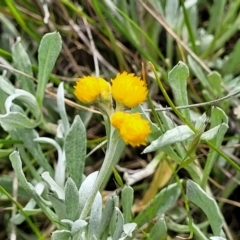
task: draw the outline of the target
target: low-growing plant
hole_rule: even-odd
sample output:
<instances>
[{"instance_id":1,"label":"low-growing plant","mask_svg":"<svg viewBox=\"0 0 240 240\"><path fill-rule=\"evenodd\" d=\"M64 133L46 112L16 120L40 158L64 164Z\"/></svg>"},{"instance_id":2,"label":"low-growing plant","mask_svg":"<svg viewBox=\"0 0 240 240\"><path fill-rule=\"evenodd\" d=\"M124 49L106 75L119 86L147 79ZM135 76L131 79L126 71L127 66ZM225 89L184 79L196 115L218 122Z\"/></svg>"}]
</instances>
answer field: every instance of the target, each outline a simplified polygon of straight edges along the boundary
<instances>
[{"instance_id":1,"label":"low-growing plant","mask_svg":"<svg viewBox=\"0 0 240 240\"><path fill-rule=\"evenodd\" d=\"M228 118L225 113L220 107L212 106L209 117L206 113L198 116L193 115L189 108L194 106L188 105L187 82L189 71L185 63L179 62L168 74L168 80L172 90L175 101L180 108L175 105L166 92L159 77L159 73L150 65L156 81L170 107L166 108L148 98L148 103L151 108L153 118L142 104L148 97L148 89L146 81L133 74L125 72L118 74L109 82L102 77L86 76L79 78L74 87L74 95L84 104L94 106L102 116L106 133L106 140L99 144L99 148L106 145L103 163L99 171L93 172L87 176L84 175L85 160L95 151L87 154L87 140L86 129L83 116L77 114L71 124L65 109L64 83L59 84L56 99L56 108L60 118L57 128L53 129L43 113L45 89L51 73L62 46L62 41L59 32L47 33L42 39L38 51L38 82L36 91L32 81L34 79L29 58L22 45L20 40L15 43L12 53L18 67L23 72L14 72L19 80L21 89L16 89L10 81L6 72L0 78L1 95L5 105L1 107L0 124L9 137L20 142L15 144L16 148L9 157L22 189L30 198L27 204L23 207L16 202L1 185L1 191L16 203L17 211L11 218L12 223L18 225L26 221L39 240L45 238L33 224L31 217L43 212L54 226L51 239L61 240L78 239L138 239L142 238L151 239L166 239L169 230L188 234L189 238L204 239L215 236L211 239L225 239L224 229L226 230L225 221L208 185L207 180L217 157L221 156L239 171L239 166L228 157L219 147L228 128ZM124 183L115 168L122 154L126 144L136 147L147 145L143 151L144 154L156 151L155 166L165 163L165 168L171 172L168 185L146 201L144 209L137 214L132 213L134 201L134 191L128 182ZM101 192L109 180L112 170L118 187L103 203ZM210 149L207 156L205 168L201 168L197 159L197 147L202 142L206 143ZM57 162L52 166L42 151L41 144L49 144L56 148L57 154ZM178 177L177 173L184 167L191 179L185 180ZM238 89L225 97L209 103L203 103L202 106L219 102L238 94ZM55 139L48 137L40 136L37 129L42 129L46 132L55 133ZM181 121L179 125L175 124L171 118L170 110L174 111ZM192 213L193 210L203 217L200 222ZM29 177L24 174L24 166L28 167ZM179 218L185 219L185 225L179 224ZM177 201L182 196L182 207ZM220 77L217 73L211 73L211 76ZM33 166L30 156L36 161Z\"/></svg>"}]
</instances>

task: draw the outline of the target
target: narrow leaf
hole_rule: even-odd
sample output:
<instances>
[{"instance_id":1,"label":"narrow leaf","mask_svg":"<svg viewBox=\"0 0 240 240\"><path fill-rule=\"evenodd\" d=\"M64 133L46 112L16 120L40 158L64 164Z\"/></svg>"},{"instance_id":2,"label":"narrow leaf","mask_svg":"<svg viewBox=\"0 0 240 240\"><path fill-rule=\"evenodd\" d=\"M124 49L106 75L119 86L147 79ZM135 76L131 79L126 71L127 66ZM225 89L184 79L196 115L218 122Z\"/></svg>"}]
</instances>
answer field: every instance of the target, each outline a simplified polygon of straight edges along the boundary
<instances>
[{"instance_id":1,"label":"narrow leaf","mask_svg":"<svg viewBox=\"0 0 240 240\"><path fill-rule=\"evenodd\" d=\"M124 185L121 177L117 171L114 167L112 167L113 173L117 183L120 187L123 187Z\"/></svg>"},{"instance_id":2,"label":"narrow leaf","mask_svg":"<svg viewBox=\"0 0 240 240\"><path fill-rule=\"evenodd\" d=\"M109 224L111 219L112 214L113 216L114 206L114 202L112 197L110 197L107 201L105 205L105 209L104 207L102 214L102 219L100 223L99 232L99 236L101 240L102 238L103 233L108 233Z\"/></svg>"},{"instance_id":3,"label":"narrow leaf","mask_svg":"<svg viewBox=\"0 0 240 240\"><path fill-rule=\"evenodd\" d=\"M180 125L182 126L178 126L172 129L167 131L157 139L154 141L152 141L150 145L144 149L143 153L146 153L154 151L162 147L170 145L174 143L180 142L185 140L194 135L194 132L186 125Z\"/></svg>"},{"instance_id":4,"label":"narrow leaf","mask_svg":"<svg viewBox=\"0 0 240 240\"><path fill-rule=\"evenodd\" d=\"M51 240L66 240L70 239L71 235L71 232L67 230L57 230L52 233Z\"/></svg>"},{"instance_id":5,"label":"narrow leaf","mask_svg":"<svg viewBox=\"0 0 240 240\"><path fill-rule=\"evenodd\" d=\"M46 143L50 144L56 148L57 149L58 157L57 164L55 170L54 179L59 186L59 187L63 188L64 187L65 179L65 155L60 146L56 141L50 138L44 137L38 137L40 138L35 138L34 141L40 143Z\"/></svg>"},{"instance_id":6,"label":"narrow leaf","mask_svg":"<svg viewBox=\"0 0 240 240\"><path fill-rule=\"evenodd\" d=\"M221 237L217 236L213 236L209 238L211 239L209 240L226 240L226 238Z\"/></svg>"},{"instance_id":7,"label":"narrow leaf","mask_svg":"<svg viewBox=\"0 0 240 240\"><path fill-rule=\"evenodd\" d=\"M83 230L83 228L84 228L86 227L88 223L85 221L80 219L74 222L73 223L71 229L71 231L72 235L73 235Z\"/></svg>"},{"instance_id":8,"label":"narrow leaf","mask_svg":"<svg viewBox=\"0 0 240 240\"><path fill-rule=\"evenodd\" d=\"M210 17L208 25L208 32L211 33L215 32L220 28L222 27L222 21L224 20L226 0L215 0L209 7L209 11L210 15L209 15ZM215 24L218 23L220 24Z\"/></svg>"},{"instance_id":9,"label":"narrow leaf","mask_svg":"<svg viewBox=\"0 0 240 240\"><path fill-rule=\"evenodd\" d=\"M0 113L0 123L3 129L8 132L13 130L17 128L27 128L32 129L38 126L40 124L32 121L28 118L24 114L16 112L10 112L2 116Z\"/></svg>"},{"instance_id":10,"label":"narrow leaf","mask_svg":"<svg viewBox=\"0 0 240 240\"><path fill-rule=\"evenodd\" d=\"M116 207L115 206L116 218L114 219L112 219L112 221L116 221L116 226L112 239L115 240L119 240L119 238L120 238L123 231L124 220L123 215L120 210Z\"/></svg>"},{"instance_id":11,"label":"narrow leaf","mask_svg":"<svg viewBox=\"0 0 240 240\"><path fill-rule=\"evenodd\" d=\"M217 137L211 139L210 142L217 148L219 148L221 145L225 134L228 127L227 125L228 121L228 117L224 111L220 108L216 107L212 107L211 115L210 122L211 120L210 128L212 129L219 125L223 125L224 126L219 128L217 133ZM203 171L203 175L201 185L202 186L204 190L205 189L210 174L218 156L218 153L214 151L210 151L208 155L207 156L206 164Z\"/></svg>"},{"instance_id":12,"label":"narrow leaf","mask_svg":"<svg viewBox=\"0 0 240 240\"><path fill-rule=\"evenodd\" d=\"M164 236L166 239L167 233L167 227L165 221L166 220L162 217L160 217L153 227L150 233L150 236L149 236L151 240L155 240L164 239Z\"/></svg>"},{"instance_id":13,"label":"narrow leaf","mask_svg":"<svg viewBox=\"0 0 240 240\"><path fill-rule=\"evenodd\" d=\"M135 223L126 223L128 224L124 224L123 229L123 231L126 235L126 237L131 237L133 236L133 232L136 230L137 226L137 224Z\"/></svg>"},{"instance_id":14,"label":"narrow leaf","mask_svg":"<svg viewBox=\"0 0 240 240\"><path fill-rule=\"evenodd\" d=\"M56 195L59 199L63 200L65 199L65 195L63 189L60 188L57 184L52 178L49 173L50 172L43 172L41 176L48 186L48 187L52 192L56 194Z\"/></svg>"},{"instance_id":15,"label":"narrow leaf","mask_svg":"<svg viewBox=\"0 0 240 240\"><path fill-rule=\"evenodd\" d=\"M75 183L74 182L71 178L68 178L68 179L65 185L65 202L67 217L69 219L75 221L79 215L79 193Z\"/></svg>"},{"instance_id":16,"label":"narrow leaf","mask_svg":"<svg viewBox=\"0 0 240 240\"><path fill-rule=\"evenodd\" d=\"M175 103L179 106L184 105L188 105L188 101L187 84L187 79L189 75L189 70L185 63L184 63L180 61L169 73L168 76L168 80L174 95ZM182 109L184 110L179 110L183 113L184 117L188 120L190 120L190 114L189 109Z\"/></svg>"},{"instance_id":17,"label":"narrow leaf","mask_svg":"<svg viewBox=\"0 0 240 240\"><path fill-rule=\"evenodd\" d=\"M15 89L15 92L8 97L5 102L6 111L9 112L11 111L11 108L13 104L13 100L17 99L21 101L21 103L25 105L27 108L31 110L37 121L39 121L42 114L40 109L37 103L35 96L28 92L24 90L19 89Z\"/></svg>"},{"instance_id":18,"label":"narrow leaf","mask_svg":"<svg viewBox=\"0 0 240 240\"><path fill-rule=\"evenodd\" d=\"M174 29L175 28L177 23L178 23L178 18L175 16L179 16L179 1L177 0L168 0L166 3L165 10L165 14L166 20L171 27L172 28Z\"/></svg>"},{"instance_id":19,"label":"narrow leaf","mask_svg":"<svg viewBox=\"0 0 240 240\"><path fill-rule=\"evenodd\" d=\"M197 78L198 78L202 85L206 90L207 91L212 94L214 94L214 93L213 89L212 89L210 84L202 69L201 68L196 62L189 54L188 56L188 62L191 69Z\"/></svg>"},{"instance_id":20,"label":"narrow leaf","mask_svg":"<svg viewBox=\"0 0 240 240\"><path fill-rule=\"evenodd\" d=\"M6 93L9 95L14 94L15 90L14 86L6 79L2 76L0 76L0 89L1 89Z\"/></svg>"},{"instance_id":21,"label":"narrow leaf","mask_svg":"<svg viewBox=\"0 0 240 240\"><path fill-rule=\"evenodd\" d=\"M203 133L201 136L201 140L211 140L215 138L218 134L220 131L225 133L228 128L228 125L224 123L223 123L221 124L220 124Z\"/></svg>"},{"instance_id":22,"label":"narrow leaf","mask_svg":"<svg viewBox=\"0 0 240 240\"><path fill-rule=\"evenodd\" d=\"M68 132L69 130L69 123L68 118L65 107L64 96L64 84L62 81L59 85L57 93L57 104L60 116L63 124L63 129L64 135L65 137Z\"/></svg>"},{"instance_id":23,"label":"narrow leaf","mask_svg":"<svg viewBox=\"0 0 240 240\"><path fill-rule=\"evenodd\" d=\"M121 197L122 199L122 204L124 220L124 223L128 223L131 222L132 216L132 206L134 197L134 193L133 188L129 186L125 186L122 191Z\"/></svg>"},{"instance_id":24,"label":"narrow leaf","mask_svg":"<svg viewBox=\"0 0 240 240\"><path fill-rule=\"evenodd\" d=\"M57 215L59 220L64 219L65 219L67 214L66 213L66 206L63 200L59 199L55 194L49 193L48 196L49 201L52 203L53 208L55 211L56 215Z\"/></svg>"},{"instance_id":25,"label":"narrow leaf","mask_svg":"<svg viewBox=\"0 0 240 240\"><path fill-rule=\"evenodd\" d=\"M217 97L221 97L222 93L222 84L221 86L222 80L221 75L217 72L215 71L213 71L207 75L209 82L211 86L214 91L214 92Z\"/></svg>"},{"instance_id":26,"label":"narrow leaf","mask_svg":"<svg viewBox=\"0 0 240 240\"><path fill-rule=\"evenodd\" d=\"M80 214L84 206L86 203L91 192L92 188L96 181L98 174L98 172L94 172L90 174L89 174L83 182L79 190L79 198Z\"/></svg>"},{"instance_id":27,"label":"narrow leaf","mask_svg":"<svg viewBox=\"0 0 240 240\"><path fill-rule=\"evenodd\" d=\"M79 189L79 187L82 181L82 177L84 168L86 152L86 129L84 125L79 116L76 116L72 125L67 135L65 140L65 144L64 149L65 147L66 161L66 165L69 176L71 177L76 184Z\"/></svg>"},{"instance_id":28,"label":"narrow leaf","mask_svg":"<svg viewBox=\"0 0 240 240\"><path fill-rule=\"evenodd\" d=\"M116 228L116 224L117 214L116 208L118 208L119 204L119 196L116 194L114 194L113 197L113 205L114 209L113 213L111 217L111 220L109 226L109 232L112 237Z\"/></svg>"},{"instance_id":29,"label":"narrow leaf","mask_svg":"<svg viewBox=\"0 0 240 240\"><path fill-rule=\"evenodd\" d=\"M187 180L186 192L187 196L191 202L192 202L200 208L205 213L210 224L214 235L218 236L222 235L221 234L223 223L223 218L215 200L200 188L200 186L191 180Z\"/></svg>"},{"instance_id":30,"label":"narrow leaf","mask_svg":"<svg viewBox=\"0 0 240 240\"><path fill-rule=\"evenodd\" d=\"M39 68L38 77L38 82L36 96L38 102L41 107L42 105L43 99L46 86L47 83L50 75L52 71L58 56L61 50L62 46L62 42L60 34L58 32L54 32L52 33L48 33L44 35L40 43L40 45L38 51L38 70Z\"/></svg>"},{"instance_id":31,"label":"narrow leaf","mask_svg":"<svg viewBox=\"0 0 240 240\"><path fill-rule=\"evenodd\" d=\"M98 240L99 238L99 229L101 221L102 215L102 198L100 193L98 192L94 200L91 210L89 222L88 233L88 239L91 239L93 235L94 236L96 236Z\"/></svg>"},{"instance_id":32,"label":"narrow leaf","mask_svg":"<svg viewBox=\"0 0 240 240\"><path fill-rule=\"evenodd\" d=\"M28 55L21 42L21 40L19 37L17 41L13 46L12 49L12 54L14 65L16 68L17 69L33 78L33 75L31 63ZM22 74L17 73L17 78L20 84L21 88L33 94L35 93L33 79L30 78Z\"/></svg>"}]
</instances>

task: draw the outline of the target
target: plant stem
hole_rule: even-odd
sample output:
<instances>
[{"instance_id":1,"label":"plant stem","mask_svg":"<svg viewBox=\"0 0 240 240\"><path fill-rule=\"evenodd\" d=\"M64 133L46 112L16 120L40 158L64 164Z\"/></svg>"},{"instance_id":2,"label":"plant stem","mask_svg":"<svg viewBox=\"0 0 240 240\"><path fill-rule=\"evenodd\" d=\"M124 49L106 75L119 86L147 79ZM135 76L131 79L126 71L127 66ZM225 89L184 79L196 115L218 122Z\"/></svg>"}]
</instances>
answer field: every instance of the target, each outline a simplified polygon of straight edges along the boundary
<instances>
[{"instance_id":1,"label":"plant stem","mask_svg":"<svg viewBox=\"0 0 240 240\"><path fill-rule=\"evenodd\" d=\"M118 150L118 144L121 139L119 138L118 134L113 127L111 127L110 132L109 144L107 150L104 161L99 173L95 184L92 189L89 197L84 207L80 216L80 219L85 219L87 216L91 208L94 201L95 197L101 186L104 181L106 175L107 175L109 168L111 168L112 163L115 155Z\"/></svg>"},{"instance_id":2,"label":"plant stem","mask_svg":"<svg viewBox=\"0 0 240 240\"><path fill-rule=\"evenodd\" d=\"M42 235L38 228L36 224L33 223L31 219L25 212L22 206L1 186L0 187L0 192L1 192L9 198L7 199L10 199L17 207L19 211L22 215L23 217L24 215L25 219L29 226L37 237L39 238L37 239L42 239Z\"/></svg>"}]
</instances>

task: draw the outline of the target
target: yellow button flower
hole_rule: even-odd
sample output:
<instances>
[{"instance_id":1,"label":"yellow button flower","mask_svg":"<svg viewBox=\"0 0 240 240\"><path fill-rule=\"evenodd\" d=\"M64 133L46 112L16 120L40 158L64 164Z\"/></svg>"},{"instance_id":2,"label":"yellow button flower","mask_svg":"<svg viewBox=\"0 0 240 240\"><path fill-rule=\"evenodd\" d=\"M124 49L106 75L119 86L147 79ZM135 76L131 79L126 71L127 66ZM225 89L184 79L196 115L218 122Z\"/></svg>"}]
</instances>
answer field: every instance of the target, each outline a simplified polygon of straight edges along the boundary
<instances>
[{"instance_id":1,"label":"yellow button flower","mask_svg":"<svg viewBox=\"0 0 240 240\"><path fill-rule=\"evenodd\" d=\"M150 123L146 120L141 118L141 116L139 113L133 114L121 112L115 112L111 117L111 122L114 127L119 130L119 133L122 138L125 142L125 143L129 144L134 147L142 145L146 145L147 137L151 132L149 124Z\"/></svg>"},{"instance_id":2,"label":"yellow button flower","mask_svg":"<svg viewBox=\"0 0 240 240\"><path fill-rule=\"evenodd\" d=\"M123 122L126 118L127 115L128 117L127 113L126 113L119 111L117 112L115 112L111 117L111 122L113 126L117 129L121 129L120 128Z\"/></svg>"},{"instance_id":3,"label":"yellow button flower","mask_svg":"<svg viewBox=\"0 0 240 240\"><path fill-rule=\"evenodd\" d=\"M148 92L147 87L145 82L138 77L133 74L129 74L126 72L124 72L120 74L117 74L116 78L112 80L112 95L116 102L121 104L125 106L126 107L131 108L136 106L145 101Z\"/></svg>"},{"instance_id":4,"label":"yellow button flower","mask_svg":"<svg viewBox=\"0 0 240 240\"><path fill-rule=\"evenodd\" d=\"M102 78L100 78L89 76L85 76L77 80L74 93L79 100L84 103L92 103L98 100L99 101L110 101L111 97L111 88L109 83Z\"/></svg>"}]
</instances>

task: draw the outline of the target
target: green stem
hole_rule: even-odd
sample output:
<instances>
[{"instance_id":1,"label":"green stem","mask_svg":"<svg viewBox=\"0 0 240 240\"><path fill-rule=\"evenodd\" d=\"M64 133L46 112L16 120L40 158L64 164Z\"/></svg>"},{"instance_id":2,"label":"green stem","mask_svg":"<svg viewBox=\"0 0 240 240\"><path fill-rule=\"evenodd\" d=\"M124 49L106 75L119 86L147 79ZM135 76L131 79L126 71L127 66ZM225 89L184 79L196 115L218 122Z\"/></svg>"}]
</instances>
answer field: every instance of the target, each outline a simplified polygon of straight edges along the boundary
<instances>
[{"instance_id":1,"label":"green stem","mask_svg":"<svg viewBox=\"0 0 240 240\"><path fill-rule=\"evenodd\" d=\"M42 239L44 237L41 234L41 233L34 223L32 222L31 218L27 215L23 209L23 207L13 198L12 197L1 185L0 188L0 192L1 192L7 196L17 207L20 213L25 217L26 221L27 222L29 226L38 238L38 239Z\"/></svg>"},{"instance_id":2,"label":"green stem","mask_svg":"<svg viewBox=\"0 0 240 240\"><path fill-rule=\"evenodd\" d=\"M215 105L221 102L231 98L232 97L236 96L240 94L240 90L236 90L238 91L234 91L221 98L220 98L206 102L193 104L181 106L177 106L174 108L179 109L184 109L189 108L200 107L212 105ZM155 108L155 111L170 111L174 110L170 107L165 107L167 108ZM145 112L149 112L153 110L150 109L146 109Z\"/></svg>"},{"instance_id":3,"label":"green stem","mask_svg":"<svg viewBox=\"0 0 240 240\"><path fill-rule=\"evenodd\" d=\"M115 155L118 150L118 144L120 140L121 140L117 134L118 134L113 127L111 127L110 132L109 144L107 150L105 158L102 166L99 173L95 184L92 189L89 197L83 209L81 214L80 219L85 219L87 216L91 208L94 201L95 197L97 193L101 187L108 172L111 167L113 160Z\"/></svg>"}]
</instances>

